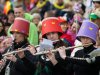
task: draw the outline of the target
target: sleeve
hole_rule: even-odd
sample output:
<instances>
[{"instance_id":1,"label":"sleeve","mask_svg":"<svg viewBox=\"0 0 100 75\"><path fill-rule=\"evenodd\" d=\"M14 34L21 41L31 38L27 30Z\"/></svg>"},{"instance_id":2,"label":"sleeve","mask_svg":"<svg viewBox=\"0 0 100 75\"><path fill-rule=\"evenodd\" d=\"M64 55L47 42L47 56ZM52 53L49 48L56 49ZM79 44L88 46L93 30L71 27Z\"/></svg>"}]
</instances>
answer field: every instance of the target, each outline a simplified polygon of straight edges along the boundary
<instances>
[{"instance_id":1,"label":"sleeve","mask_svg":"<svg viewBox=\"0 0 100 75\"><path fill-rule=\"evenodd\" d=\"M0 61L2 58L2 54L0 52Z\"/></svg>"},{"instance_id":2,"label":"sleeve","mask_svg":"<svg viewBox=\"0 0 100 75\"><path fill-rule=\"evenodd\" d=\"M73 57L68 57L68 55L65 59L65 60L67 63L71 63L79 65L87 66L92 64L94 61L91 61L95 58L90 58L90 56L86 57L88 58L83 58L79 56L82 55L83 51L82 53L82 50L78 50L75 54L75 56Z\"/></svg>"},{"instance_id":3,"label":"sleeve","mask_svg":"<svg viewBox=\"0 0 100 75\"><path fill-rule=\"evenodd\" d=\"M96 56L98 57L95 57L95 62L93 63L97 66L100 66L100 56ZM100 67L99 68L100 70Z\"/></svg>"},{"instance_id":4,"label":"sleeve","mask_svg":"<svg viewBox=\"0 0 100 75\"><path fill-rule=\"evenodd\" d=\"M59 75L73 75L74 71L73 70L73 64L71 63L67 63L66 66L61 66L63 65L58 62L54 67L53 69L56 74Z\"/></svg>"},{"instance_id":5,"label":"sleeve","mask_svg":"<svg viewBox=\"0 0 100 75\"><path fill-rule=\"evenodd\" d=\"M28 74L26 75L33 73L34 73L35 65L34 67L34 63L33 65L27 58L19 59L21 58L17 59L17 61L15 63L15 69L23 73L24 74Z\"/></svg>"},{"instance_id":6,"label":"sleeve","mask_svg":"<svg viewBox=\"0 0 100 75\"><path fill-rule=\"evenodd\" d=\"M68 55L65 59L66 62L76 64L78 65L89 66L95 63L97 63L98 60L99 62L99 58L97 61L97 58L95 57L91 57L90 55L86 55L88 56L84 58L79 56L82 55L83 51L82 53L82 50L80 50L76 52L74 57L68 57Z\"/></svg>"},{"instance_id":7,"label":"sleeve","mask_svg":"<svg viewBox=\"0 0 100 75\"><path fill-rule=\"evenodd\" d=\"M91 64L93 63L91 62L93 62L91 58L84 58L72 57L66 57L65 60L67 63L71 63L81 65L87 66Z\"/></svg>"}]
</instances>

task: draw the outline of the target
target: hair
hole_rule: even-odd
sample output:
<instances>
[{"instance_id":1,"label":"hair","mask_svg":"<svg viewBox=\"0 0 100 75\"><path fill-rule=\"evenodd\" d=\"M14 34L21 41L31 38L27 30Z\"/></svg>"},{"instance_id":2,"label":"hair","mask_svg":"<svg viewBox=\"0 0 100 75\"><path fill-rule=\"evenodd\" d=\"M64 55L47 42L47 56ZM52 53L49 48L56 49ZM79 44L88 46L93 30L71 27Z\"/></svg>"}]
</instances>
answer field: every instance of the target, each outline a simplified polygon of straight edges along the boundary
<instances>
[{"instance_id":1,"label":"hair","mask_svg":"<svg viewBox=\"0 0 100 75\"><path fill-rule=\"evenodd\" d=\"M67 11L72 11L73 9L72 8L73 6L71 2L69 2L65 4L65 9L66 7ZM69 8L70 8L70 9L69 10Z\"/></svg>"},{"instance_id":2,"label":"hair","mask_svg":"<svg viewBox=\"0 0 100 75\"><path fill-rule=\"evenodd\" d=\"M6 22L4 25L5 26L11 26L11 23Z\"/></svg>"},{"instance_id":3,"label":"hair","mask_svg":"<svg viewBox=\"0 0 100 75\"><path fill-rule=\"evenodd\" d=\"M58 36L60 40L60 36L63 34L59 32L52 32L54 33L58 33ZM46 35L47 33L42 37L45 38L47 39Z\"/></svg>"},{"instance_id":4,"label":"hair","mask_svg":"<svg viewBox=\"0 0 100 75\"><path fill-rule=\"evenodd\" d=\"M47 13L47 17L55 17L55 13L51 10L44 12Z\"/></svg>"},{"instance_id":5,"label":"hair","mask_svg":"<svg viewBox=\"0 0 100 75\"><path fill-rule=\"evenodd\" d=\"M4 19L8 21L8 18L6 14L2 14L1 16L1 20Z\"/></svg>"},{"instance_id":6,"label":"hair","mask_svg":"<svg viewBox=\"0 0 100 75\"><path fill-rule=\"evenodd\" d=\"M15 5L14 9L15 8L22 8L24 11L24 9L23 5L17 5L19 4Z\"/></svg>"},{"instance_id":7,"label":"hair","mask_svg":"<svg viewBox=\"0 0 100 75\"><path fill-rule=\"evenodd\" d=\"M14 9L13 11L12 9L8 11L7 15L12 14L10 13L14 14Z\"/></svg>"},{"instance_id":8,"label":"hair","mask_svg":"<svg viewBox=\"0 0 100 75\"><path fill-rule=\"evenodd\" d=\"M86 6L84 4L80 4L83 6L81 8L85 14L85 12Z\"/></svg>"},{"instance_id":9,"label":"hair","mask_svg":"<svg viewBox=\"0 0 100 75\"><path fill-rule=\"evenodd\" d=\"M41 21L41 17L39 13L33 13L32 17L33 15L33 20L34 18L34 17L38 16L40 19Z\"/></svg>"},{"instance_id":10,"label":"hair","mask_svg":"<svg viewBox=\"0 0 100 75\"><path fill-rule=\"evenodd\" d=\"M0 23L2 23L3 30L0 32L1 33L0 36L3 36L1 35L6 36L7 35L5 31L5 28L4 23L0 18Z\"/></svg>"}]
</instances>

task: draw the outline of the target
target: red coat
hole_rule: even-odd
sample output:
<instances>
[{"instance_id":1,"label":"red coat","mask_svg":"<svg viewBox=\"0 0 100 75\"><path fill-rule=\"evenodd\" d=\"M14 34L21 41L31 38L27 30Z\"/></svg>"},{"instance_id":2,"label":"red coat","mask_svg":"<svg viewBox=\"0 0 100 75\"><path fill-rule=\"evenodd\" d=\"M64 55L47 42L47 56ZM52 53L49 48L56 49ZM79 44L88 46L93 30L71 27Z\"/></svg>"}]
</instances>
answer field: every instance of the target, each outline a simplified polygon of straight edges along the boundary
<instances>
[{"instance_id":1,"label":"red coat","mask_svg":"<svg viewBox=\"0 0 100 75\"><path fill-rule=\"evenodd\" d=\"M69 35L65 33L62 33L64 34L60 37L67 40L65 41L68 41L73 47L74 43L74 39L73 41L71 35Z\"/></svg>"}]
</instances>

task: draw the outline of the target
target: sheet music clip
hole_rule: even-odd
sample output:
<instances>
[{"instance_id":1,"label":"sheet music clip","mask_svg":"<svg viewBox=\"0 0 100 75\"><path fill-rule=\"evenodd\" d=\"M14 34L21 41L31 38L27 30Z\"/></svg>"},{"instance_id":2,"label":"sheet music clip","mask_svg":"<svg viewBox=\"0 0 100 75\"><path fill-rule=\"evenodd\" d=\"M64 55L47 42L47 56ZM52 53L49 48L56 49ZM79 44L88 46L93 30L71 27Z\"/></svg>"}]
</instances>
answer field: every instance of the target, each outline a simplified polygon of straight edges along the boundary
<instances>
[{"instance_id":1,"label":"sheet music clip","mask_svg":"<svg viewBox=\"0 0 100 75\"><path fill-rule=\"evenodd\" d=\"M53 46L53 42L52 41L47 39L43 39L43 42L40 43L40 51L46 51L50 50L54 48Z\"/></svg>"}]
</instances>

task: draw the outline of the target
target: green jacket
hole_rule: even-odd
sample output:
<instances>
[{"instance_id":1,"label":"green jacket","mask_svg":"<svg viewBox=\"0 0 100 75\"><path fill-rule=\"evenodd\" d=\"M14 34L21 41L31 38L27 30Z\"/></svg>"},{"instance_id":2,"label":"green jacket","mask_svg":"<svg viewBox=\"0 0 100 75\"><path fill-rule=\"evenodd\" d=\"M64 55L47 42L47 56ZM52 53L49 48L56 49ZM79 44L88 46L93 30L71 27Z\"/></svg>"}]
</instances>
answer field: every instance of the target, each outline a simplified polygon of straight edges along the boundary
<instances>
[{"instance_id":1,"label":"green jacket","mask_svg":"<svg viewBox=\"0 0 100 75\"><path fill-rule=\"evenodd\" d=\"M38 32L37 28L35 24L31 22L30 25L29 35L28 39L30 43L30 44L34 45L38 45L38 40L39 42L38 37Z\"/></svg>"}]
</instances>

